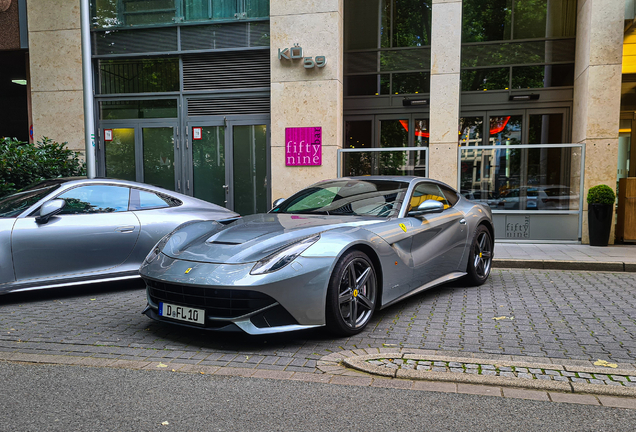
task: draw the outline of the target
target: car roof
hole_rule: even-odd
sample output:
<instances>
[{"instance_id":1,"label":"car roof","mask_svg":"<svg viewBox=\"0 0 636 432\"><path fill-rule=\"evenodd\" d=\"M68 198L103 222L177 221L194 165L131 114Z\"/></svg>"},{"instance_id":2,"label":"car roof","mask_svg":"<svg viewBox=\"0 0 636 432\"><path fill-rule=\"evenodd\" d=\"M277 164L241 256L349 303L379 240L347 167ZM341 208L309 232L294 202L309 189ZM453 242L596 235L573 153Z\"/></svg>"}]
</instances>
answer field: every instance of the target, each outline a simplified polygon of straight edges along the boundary
<instances>
[{"instance_id":1,"label":"car roof","mask_svg":"<svg viewBox=\"0 0 636 432\"><path fill-rule=\"evenodd\" d=\"M421 181L425 181L439 184L447 187L455 191L455 189L444 182L426 177L416 176L391 176L373 175L371 176L360 176L342 177L334 179L325 180L323 181L344 180L369 181L392 181L408 183L415 183Z\"/></svg>"}]
</instances>

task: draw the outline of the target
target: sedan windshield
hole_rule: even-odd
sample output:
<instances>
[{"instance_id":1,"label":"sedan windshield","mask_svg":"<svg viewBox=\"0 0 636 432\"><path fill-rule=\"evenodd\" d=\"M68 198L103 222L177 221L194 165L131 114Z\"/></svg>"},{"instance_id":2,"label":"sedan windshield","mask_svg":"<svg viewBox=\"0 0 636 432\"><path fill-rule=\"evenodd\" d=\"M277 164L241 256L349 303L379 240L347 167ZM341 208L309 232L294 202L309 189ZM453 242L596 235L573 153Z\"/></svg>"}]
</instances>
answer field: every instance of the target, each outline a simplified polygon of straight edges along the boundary
<instances>
[{"instance_id":1,"label":"sedan windshield","mask_svg":"<svg viewBox=\"0 0 636 432\"><path fill-rule=\"evenodd\" d=\"M405 182L382 180L335 180L316 184L293 195L271 211L273 213L344 215L387 217L395 216L399 211L409 184Z\"/></svg>"},{"instance_id":2,"label":"sedan windshield","mask_svg":"<svg viewBox=\"0 0 636 432\"><path fill-rule=\"evenodd\" d=\"M38 188L32 188L22 192L10 195L0 199L0 218L7 218L16 217L29 207L59 187L60 183Z\"/></svg>"}]
</instances>

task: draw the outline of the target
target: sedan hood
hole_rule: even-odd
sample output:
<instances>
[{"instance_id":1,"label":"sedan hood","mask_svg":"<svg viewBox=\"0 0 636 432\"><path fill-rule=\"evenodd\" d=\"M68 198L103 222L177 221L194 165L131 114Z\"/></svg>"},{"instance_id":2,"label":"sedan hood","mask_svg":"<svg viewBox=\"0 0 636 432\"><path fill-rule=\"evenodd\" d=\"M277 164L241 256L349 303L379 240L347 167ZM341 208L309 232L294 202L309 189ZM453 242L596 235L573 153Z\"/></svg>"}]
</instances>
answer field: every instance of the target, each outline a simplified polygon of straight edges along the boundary
<instances>
[{"instance_id":1,"label":"sedan hood","mask_svg":"<svg viewBox=\"0 0 636 432\"><path fill-rule=\"evenodd\" d=\"M381 223L387 220L374 217L306 215L276 214L257 214L241 218L227 225L212 221L193 223L175 232L166 243L162 252L172 258L197 262L238 264L258 261L284 246L302 239L334 228L346 226L360 226Z\"/></svg>"}]
</instances>

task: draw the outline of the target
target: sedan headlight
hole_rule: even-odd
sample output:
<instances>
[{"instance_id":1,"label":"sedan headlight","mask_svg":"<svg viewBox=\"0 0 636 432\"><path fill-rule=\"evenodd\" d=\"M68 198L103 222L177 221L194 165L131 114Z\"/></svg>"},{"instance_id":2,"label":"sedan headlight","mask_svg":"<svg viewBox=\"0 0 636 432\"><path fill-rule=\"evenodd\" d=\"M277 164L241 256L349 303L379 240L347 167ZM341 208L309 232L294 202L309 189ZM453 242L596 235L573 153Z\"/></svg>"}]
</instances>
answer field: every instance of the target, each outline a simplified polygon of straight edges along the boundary
<instances>
[{"instance_id":1,"label":"sedan headlight","mask_svg":"<svg viewBox=\"0 0 636 432\"><path fill-rule=\"evenodd\" d=\"M320 239L320 235L316 235L286 246L261 260L255 264L250 274L257 275L274 272L281 269L296 259L304 251Z\"/></svg>"}]
</instances>

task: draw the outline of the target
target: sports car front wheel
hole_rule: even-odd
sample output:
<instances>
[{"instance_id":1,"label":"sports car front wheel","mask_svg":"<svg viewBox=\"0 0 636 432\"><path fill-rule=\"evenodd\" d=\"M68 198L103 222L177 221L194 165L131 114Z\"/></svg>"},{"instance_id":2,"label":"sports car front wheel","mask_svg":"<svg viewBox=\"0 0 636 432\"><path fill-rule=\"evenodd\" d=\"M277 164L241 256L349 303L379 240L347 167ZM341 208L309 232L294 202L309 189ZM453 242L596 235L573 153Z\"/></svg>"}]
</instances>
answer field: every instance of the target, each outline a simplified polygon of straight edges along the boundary
<instances>
[{"instance_id":1,"label":"sports car front wheel","mask_svg":"<svg viewBox=\"0 0 636 432\"><path fill-rule=\"evenodd\" d=\"M373 264L366 254L359 251L350 251L341 258L336 265L330 280L327 294L326 311L326 325L331 332L344 336L354 335L362 331L370 320L374 312L377 296L377 279Z\"/></svg>"}]
</instances>

